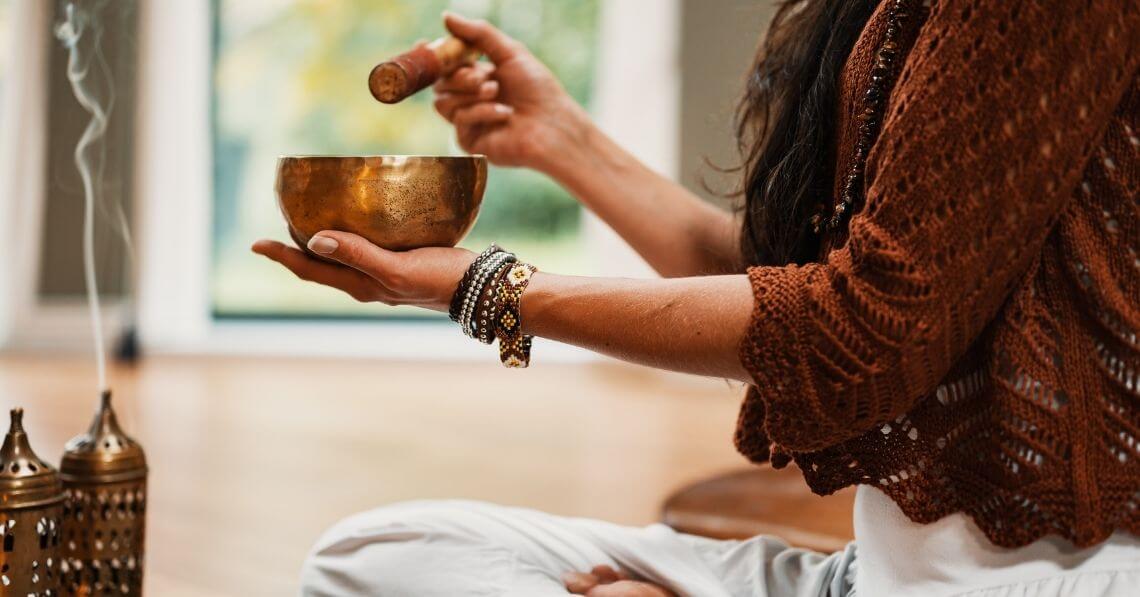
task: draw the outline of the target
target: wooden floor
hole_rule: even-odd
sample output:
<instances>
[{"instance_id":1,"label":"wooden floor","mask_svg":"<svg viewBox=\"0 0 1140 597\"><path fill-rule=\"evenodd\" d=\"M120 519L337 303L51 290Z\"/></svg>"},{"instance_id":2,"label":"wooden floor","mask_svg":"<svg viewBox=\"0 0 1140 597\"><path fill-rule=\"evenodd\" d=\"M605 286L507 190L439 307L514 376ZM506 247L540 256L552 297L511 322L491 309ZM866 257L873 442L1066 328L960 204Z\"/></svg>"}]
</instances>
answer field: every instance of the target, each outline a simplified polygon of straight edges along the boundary
<instances>
[{"instance_id":1,"label":"wooden floor","mask_svg":"<svg viewBox=\"0 0 1140 597\"><path fill-rule=\"evenodd\" d=\"M506 371L494 365L303 360L154 358L134 369L116 369L111 377L122 422L144 445L151 466L146 593L160 597L295 594L297 573L307 550L323 529L345 515L386 503L415 498L464 497L537 508L561 514L597 517L631 525L656 521L663 498L681 484L744 464L730 445L741 390L722 381L667 375L622 365L538 365L526 371ZM86 427L96 402L93 367L85 360L0 356L0 406L26 408L25 424L38 454L57 463L64 441Z\"/></svg>"}]
</instances>

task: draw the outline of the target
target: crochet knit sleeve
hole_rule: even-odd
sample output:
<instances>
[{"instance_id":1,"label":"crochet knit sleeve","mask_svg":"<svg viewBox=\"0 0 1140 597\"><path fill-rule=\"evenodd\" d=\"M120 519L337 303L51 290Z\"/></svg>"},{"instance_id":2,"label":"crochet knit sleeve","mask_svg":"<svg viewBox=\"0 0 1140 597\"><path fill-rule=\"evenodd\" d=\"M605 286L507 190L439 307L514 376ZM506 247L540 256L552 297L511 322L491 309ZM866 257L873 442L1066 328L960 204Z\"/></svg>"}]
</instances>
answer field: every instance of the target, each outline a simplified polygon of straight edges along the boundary
<instances>
[{"instance_id":1,"label":"crochet knit sleeve","mask_svg":"<svg viewBox=\"0 0 1140 597\"><path fill-rule=\"evenodd\" d=\"M1052 2L1025 0L940 0L934 6L903 69L884 116L882 132L868 157L865 208L851 219L848 242L820 264L748 269L755 296L753 319L740 351L763 405L763 431L778 446L794 452L816 451L849 440L907 411L934 387L985 328L1037 255L1079 181L1082 168L1136 69L1140 26L1136 0L1091 0Z\"/></svg>"}]
</instances>

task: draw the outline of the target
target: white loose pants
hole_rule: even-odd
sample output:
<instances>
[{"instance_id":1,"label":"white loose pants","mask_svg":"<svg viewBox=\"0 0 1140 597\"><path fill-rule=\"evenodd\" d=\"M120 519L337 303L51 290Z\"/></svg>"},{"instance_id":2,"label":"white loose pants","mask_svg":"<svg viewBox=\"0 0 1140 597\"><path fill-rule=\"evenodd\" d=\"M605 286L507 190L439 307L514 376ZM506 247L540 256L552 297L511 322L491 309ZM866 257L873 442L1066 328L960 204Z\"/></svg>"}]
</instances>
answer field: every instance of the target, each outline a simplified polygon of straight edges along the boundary
<instances>
[{"instance_id":1,"label":"white loose pants","mask_svg":"<svg viewBox=\"0 0 1140 597\"><path fill-rule=\"evenodd\" d=\"M595 520L560 517L536 511L468 501L427 501L396 504L349 517L329 530L318 542L302 570L302 594L314 597L357 595L435 597L490 596L567 596L561 577L568 571L586 572L601 563L625 571L633 577L655 582L685 596L847 597L853 594L855 545L831 556L789 547L777 538L762 536L743 541L719 541L681 534L659 523L643 528L626 527Z\"/></svg>"}]
</instances>

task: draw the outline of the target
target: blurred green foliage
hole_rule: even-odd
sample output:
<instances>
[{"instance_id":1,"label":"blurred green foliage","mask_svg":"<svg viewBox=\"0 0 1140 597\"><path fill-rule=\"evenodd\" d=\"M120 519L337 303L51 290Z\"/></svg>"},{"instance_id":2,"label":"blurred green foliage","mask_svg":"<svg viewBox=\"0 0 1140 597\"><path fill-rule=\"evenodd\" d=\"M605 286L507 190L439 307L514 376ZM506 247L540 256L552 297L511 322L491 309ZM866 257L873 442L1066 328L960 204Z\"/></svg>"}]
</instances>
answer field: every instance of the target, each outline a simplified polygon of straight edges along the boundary
<instances>
[{"instance_id":1,"label":"blurred green foliage","mask_svg":"<svg viewBox=\"0 0 1140 597\"><path fill-rule=\"evenodd\" d=\"M600 0L215 0L214 141L214 304L216 312L331 313L358 309L335 299L322 299L298 288L283 296L280 280L245 250L251 240L261 236L281 236L283 225L272 198L275 158L284 154L459 154L451 127L433 111L430 93L422 93L392 107L375 102L366 88L367 75L376 62L410 48L414 43L444 35L441 12L446 9L491 21L528 46L556 74L576 100L588 106L592 87ZM564 268L577 269L567 251L577 240L582 208L559 187L536 172L492 168L483 210L470 242L498 241L505 246L524 246L541 253L546 248L565 256Z\"/></svg>"},{"instance_id":2,"label":"blurred green foliage","mask_svg":"<svg viewBox=\"0 0 1140 597\"><path fill-rule=\"evenodd\" d=\"M432 111L430 93L422 93L394 106L381 106L372 99L365 88L366 74L378 60L405 50L418 41L443 35L440 11L451 9L492 21L525 44L550 67L577 100L588 105L595 54L598 0L568 2L561 0L492 0L465 3L442 0L219 0L216 96L216 129L220 203L254 200L240 195L248 160L262 158L259 146L272 145L272 154L296 153L317 154L454 154L451 128ZM487 208L480 226L504 233L542 236L576 226L576 204L559 188L531 172L498 171L491 174ZM231 227L219 222L222 232Z\"/></svg>"}]
</instances>

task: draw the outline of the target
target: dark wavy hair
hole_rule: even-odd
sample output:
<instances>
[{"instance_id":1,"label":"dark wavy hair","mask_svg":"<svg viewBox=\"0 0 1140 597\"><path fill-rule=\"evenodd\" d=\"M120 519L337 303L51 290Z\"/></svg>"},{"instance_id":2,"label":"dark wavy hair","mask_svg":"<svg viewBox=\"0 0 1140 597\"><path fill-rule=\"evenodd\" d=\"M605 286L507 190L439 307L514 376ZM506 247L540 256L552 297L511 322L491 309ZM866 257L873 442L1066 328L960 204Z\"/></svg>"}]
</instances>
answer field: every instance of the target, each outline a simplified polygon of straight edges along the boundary
<instances>
[{"instance_id":1,"label":"dark wavy hair","mask_svg":"<svg viewBox=\"0 0 1140 597\"><path fill-rule=\"evenodd\" d=\"M738 148L741 153L744 178L740 191L743 197L742 254L748 265L781 265L816 261L820 246L808 223L820 201L827 201L832 193L834 174L834 139L837 114L838 89L842 67L877 4L877 0L785 0L780 3L748 77L735 119Z\"/></svg>"}]
</instances>

